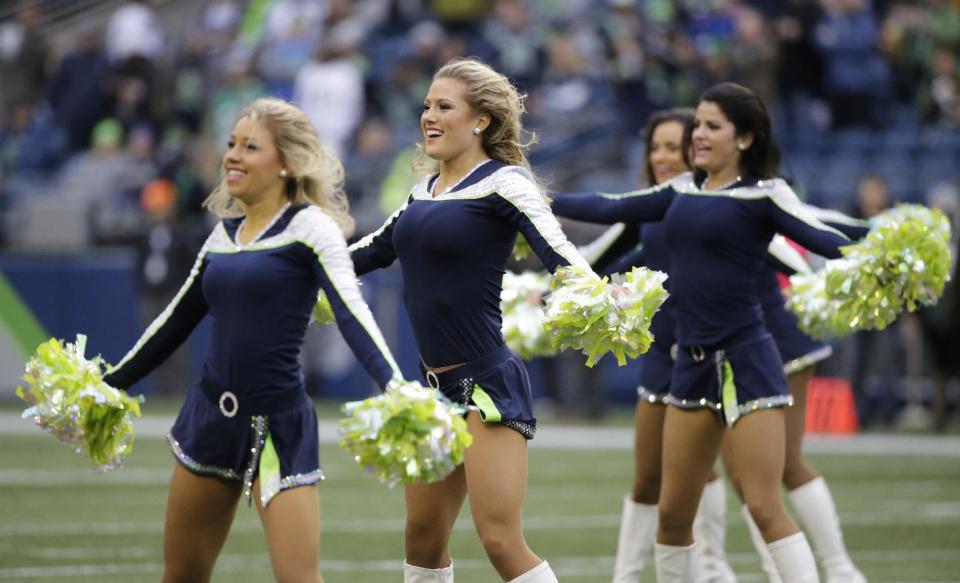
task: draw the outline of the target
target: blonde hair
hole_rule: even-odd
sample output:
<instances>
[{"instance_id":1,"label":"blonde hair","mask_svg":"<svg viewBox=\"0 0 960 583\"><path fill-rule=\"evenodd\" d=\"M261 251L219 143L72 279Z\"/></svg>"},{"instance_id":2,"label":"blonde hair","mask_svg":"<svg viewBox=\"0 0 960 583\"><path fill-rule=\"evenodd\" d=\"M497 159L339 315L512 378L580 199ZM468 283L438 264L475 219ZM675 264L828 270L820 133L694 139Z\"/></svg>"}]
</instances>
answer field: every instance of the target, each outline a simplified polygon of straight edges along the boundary
<instances>
[{"instance_id":1,"label":"blonde hair","mask_svg":"<svg viewBox=\"0 0 960 583\"><path fill-rule=\"evenodd\" d=\"M339 226L345 237L349 237L354 231L354 220L349 214L349 205L344 189L344 169L341 162L321 144L316 129L300 109L286 101L275 98L261 98L254 101L241 112L237 119L248 118L252 121L261 123L270 133L283 164L289 175L286 181L285 193L292 204L313 204L324 210ZM220 179L203 204L211 212L221 218L239 217L245 214L242 202L230 196L226 189L225 174L221 167Z\"/></svg>"},{"instance_id":2,"label":"blonde hair","mask_svg":"<svg viewBox=\"0 0 960 583\"><path fill-rule=\"evenodd\" d=\"M482 146L489 157L505 164L524 168L533 175L540 191L544 190L541 182L532 171L526 152L536 141L535 135L524 130L521 119L525 109L526 94L520 93L508 78L476 58L455 58L443 65L435 74L433 79L449 78L461 81L466 87L465 100L475 112L490 115L490 124L481 134ZM438 172L440 163L426 155L423 144L417 144L412 168L417 175L430 175ZM528 140L524 142L524 134L529 134Z\"/></svg>"}]
</instances>

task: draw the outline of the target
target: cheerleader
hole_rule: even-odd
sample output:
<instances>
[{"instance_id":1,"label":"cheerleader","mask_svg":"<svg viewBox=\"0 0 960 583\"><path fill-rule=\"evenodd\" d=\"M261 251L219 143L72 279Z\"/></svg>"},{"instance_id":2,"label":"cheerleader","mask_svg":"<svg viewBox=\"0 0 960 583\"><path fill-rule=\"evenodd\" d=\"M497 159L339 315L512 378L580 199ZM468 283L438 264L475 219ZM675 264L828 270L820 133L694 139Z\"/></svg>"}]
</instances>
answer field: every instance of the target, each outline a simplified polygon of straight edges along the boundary
<instances>
[{"instance_id":1,"label":"cheerleader","mask_svg":"<svg viewBox=\"0 0 960 583\"><path fill-rule=\"evenodd\" d=\"M448 549L451 529L467 495L476 529L491 563L506 582L545 583L558 580L547 563L529 549L522 533L522 506L527 484L527 442L536 432L529 379L522 361L505 346L501 330L500 296L503 275L518 233L523 235L551 273L565 264L590 268L564 236L534 175L530 172L522 136L523 98L504 76L475 59L454 59L437 71L425 100L420 122L424 141L414 166L424 176L413 189L406 203L378 230L350 247L357 274L388 266L399 259L404 281L403 293L427 382L452 400L472 406L466 420L475 443L466 451L464 464L441 483L411 485L406 488L407 517L405 539L404 582L453 582L453 564Z\"/></svg>"},{"instance_id":2,"label":"cheerleader","mask_svg":"<svg viewBox=\"0 0 960 583\"><path fill-rule=\"evenodd\" d=\"M765 325L775 341L782 360L790 393L794 399L794 406L785 409L786 455L782 482L801 526L810 538L827 583L864 583L866 579L853 563L846 548L834 500L824 479L802 453L802 439L804 434L807 391L817 363L829 357L833 351L828 344L814 340L799 330L796 316L787 309L773 268L766 271L761 289L761 302ZM778 270L785 273L810 272L810 267L799 253L779 234L769 248L778 261ZM741 514L748 526L752 541L761 559L761 565L770 582L777 583L781 581L759 530L746 506L741 506ZM853 238L863 238L868 228L867 223L843 215L810 207L812 212L825 223L838 229ZM738 497L743 501L735 460L729 443L725 443L722 451L724 467Z\"/></svg>"},{"instance_id":3,"label":"cheerleader","mask_svg":"<svg viewBox=\"0 0 960 583\"><path fill-rule=\"evenodd\" d=\"M614 583L637 583L654 544L658 521L658 502L661 480L661 449L664 417L669 393L676 339L673 299L668 299L656 314L651 325L654 341L649 351L644 355L635 414L634 482L631 494L624 497L613 578ZM641 226L618 223L581 251L599 273L618 273L639 264L669 274L669 251L663 222L648 222ZM657 186L690 170L685 134L693 120L693 109L677 108L653 114L643 130L645 145L644 182ZM695 525L703 581L736 581L724 551L726 515L726 493L718 474L711 472Z\"/></svg>"},{"instance_id":4,"label":"cheerleader","mask_svg":"<svg viewBox=\"0 0 960 583\"><path fill-rule=\"evenodd\" d=\"M692 529L698 503L727 428L747 507L756 522L784 582L817 580L817 568L809 545L784 508L778 487L783 475L786 444L783 408L792 404L778 349L764 326L759 297L766 250L775 232L782 232L823 256L836 257L849 239L812 216L784 181L774 178L779 157L765 107L747 88L726 82L705 91L696 110L692 140L695 174L684 174L648 191L618 195L600 194L565 195L554 200L554 211L561 215L596 222L664 220L670 260L671 292L675 302L678 346L664 420L659 524L655 554L659 582L687 582L698 578Z\"/></svg>"},{"instance_id":5,"label":"cheerleader","mask_svg":"<svg viewBox=\"0 0 960 583\"><path fill-rule=\"evenodd\" d=\"M361 363L382 388L400 372L359 290L344 238L354 228L342 187L344 173L340 162L325 151L312 125L298 108L277 99L258 99L243 111L232 132L222 163L221 179L204 205L221 219L201 248L187 281L135 345L104 380L116 388L127 389L166 359L206 315L212 316L212 336L203 374L191 387L167 440L177 461L171 483L164 529L164 582L209 581L241 496L255 504L264 529L274 574L278 581L323 581L319 569L319 497L312 485L321 479L317 420L313 403L305 391L299 353L318 292L321 288L330 300L340 331Z\"/></svg>"}]
</instances>

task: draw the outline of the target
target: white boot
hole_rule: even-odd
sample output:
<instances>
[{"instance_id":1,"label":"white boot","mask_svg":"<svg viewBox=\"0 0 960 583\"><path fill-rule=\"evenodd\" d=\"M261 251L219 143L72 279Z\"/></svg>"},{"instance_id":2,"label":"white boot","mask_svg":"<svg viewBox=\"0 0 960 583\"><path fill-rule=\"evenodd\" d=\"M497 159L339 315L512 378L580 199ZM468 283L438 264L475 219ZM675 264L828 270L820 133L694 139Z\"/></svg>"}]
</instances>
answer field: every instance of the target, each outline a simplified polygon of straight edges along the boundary
<instances>
[{"instance_id":1,"label":"white boot","mask_svg":"<svg viewBox=\"0 0 960 583\"><path fill-rule=\"evenodd\" d=\"M817 478L793 490L789 491L788 495L801 526L810 538L823 571L827 583L866 583L866 579L851 561L844 542L838 514L830 491L822 476Z\"/></svg>"},{"instance_id":2,"label":"white boot","mask_svg":"<svg viewBox=\"0 0 960 583\"><path fill-rule=\"evenodd\" d=\"M531 569L506 583L558 583L558 579L546 560Z\"/></svg>"},{"instance_id":3,"label":"white boot","mask_svg":"<svg viewBox=\"0 0 960 583\"><path fill-rule=\"evenodd\" d=\"M658 583L692 583L697 580L698 570L696 544L684 547L667 545L656 543L655 548L656 579Z\"/></svg>"},{"instance_id":4,"label":"white boot","mask_svg":"<svg viewBox=\"0 0 960 583\"><path fill-rule=\"evenodd\" d=\"M776 566L759 529L752 517L746 505L741 506L741 515L747 525L751 539L758 555L759 555L762 569L766 575L769 583L782 583Z\"/></svg>"},{"instance_id":5,"label":"white boot","mask_svg":"<svg viewBox=\"0 0 960 583\"><path fill-rule=\"evenodd\" d=\"M613 583L638 583L649 552L653 548L658 527L658 505L635 503L629 495L624 497L623 507L616 554Z\"/></svg>"},{"instance_id":6,"label":"white boot","mask_svg":"<svg viewBox=\"0 0 960 583\"><path fill-rule=\"evenodd\" d=\"M698 583L736 583L736 576L729 564L725 552L726 517L727 507L726 492L722 478L718 478L707 483L703 491L693 526L694 538L697 544L700 573Z\"/></svg>"},{"instance_id":7,"label":"white boot","mask_svg":"<svg viewBox=\"0 0 960 583\"><path fill-rule=\"evenodd\" d=\"M453 561L451 560L450 566L439 569L432 569L424 568L412 565L404 561L403 567L404 575L404 583L454 583L454 576Z\"/></svg>"},{"instance_id":8,"label":"white boot","mask_svg":"<svg viewBox=\"0 0 960 583\"><path fill-rule=\"evenodd\" d=\"M811 549L803 533L799 532L768 544L768 549L783 583L819 583L819 579L816 562Z\"/></svg>"}]
</instances>

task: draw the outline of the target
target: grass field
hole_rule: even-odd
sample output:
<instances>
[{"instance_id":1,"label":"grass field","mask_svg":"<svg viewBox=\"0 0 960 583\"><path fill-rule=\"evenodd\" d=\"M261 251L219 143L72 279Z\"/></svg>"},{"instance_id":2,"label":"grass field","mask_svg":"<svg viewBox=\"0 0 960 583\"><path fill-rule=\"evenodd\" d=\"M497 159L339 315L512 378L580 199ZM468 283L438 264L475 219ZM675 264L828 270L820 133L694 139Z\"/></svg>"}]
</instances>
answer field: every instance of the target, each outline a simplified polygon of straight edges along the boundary
<instances>
[{"instance_id":1,"label":"grass field","mask_svg":"<svg viewBox=\"0 0 960 583\"><path fill-rule=\"evenodd\" d=\"M139 437L135 453L124 469L104 475L94 474L83 460L44 434L3 434L0 450L0 496L4 502L0 523L0 580L41 582L68 581L126 582L158 581L162 569L161 536L167 485L173 462L164 442L158 437ZM817 454L810 457L827 477L839 507L852 557L872 582L960 581L960 456L924 456L919 450L916 455L859 455ZM610 581L621 499L630 481L631 463L628 451L531 447L529 491L524 522L530 546L552 563L561 581L598 583ZM403 508L401 491L387 489L359 472L351 460L334 445L325 444L321 450L327 480L320 486L323 516L322 565L327 582L399 582L401 578ZM242 506L213 578L219 582L264 582L273 580L256 511ZM465 508L456 528L451 550L457 564L457 583L496 582L498 577L486 561ZM743 582L764 580L732 498L727 548L732 564ZM653 581L652 567L643 581Z\"/></svg>"}]
</instances>

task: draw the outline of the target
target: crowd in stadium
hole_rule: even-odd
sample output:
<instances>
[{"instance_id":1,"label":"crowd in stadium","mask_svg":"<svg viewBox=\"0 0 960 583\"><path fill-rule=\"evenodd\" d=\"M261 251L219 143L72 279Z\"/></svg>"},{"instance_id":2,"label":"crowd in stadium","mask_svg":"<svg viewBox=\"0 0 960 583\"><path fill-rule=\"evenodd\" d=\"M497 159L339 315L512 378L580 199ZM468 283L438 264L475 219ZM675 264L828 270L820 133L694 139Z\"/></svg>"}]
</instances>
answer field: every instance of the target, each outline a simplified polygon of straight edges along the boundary
<instances>
[{"instance_id":1,"label":"crowd in stadium","mask_svg":"<svg viewBox=\"0 0 960 583\"><path fill-rule=\"evenodd\" d=\"M134 245L162 262L145 261L144 282L164 298L179 285L208 225L200 204L218 177L221 150L240 108L260 96L275 95L295 101L316 125L322 141L341 157L347 170L347 190L360 234L371 231L402 202L414 180L409 168L412 145L419 139L419 111L433 72L454 55L476 55L510 77L529 97L526 125L538 134L532 160L556 189L625 190L636 184L642 167L638 130L654 110L694 103L703 88L728 79L751 87L773 112L777 136L786 150L784 173L815 203L867 217L897 200L925 201L951 211L960 209L956 160L960 155L960 4L954 0L682 0L471 0L250 0L85 2L87 9L67 14L68 1L24 0L0 9L0 184L1 245L12 249L46 245L30 233L30 207L63 201L83 223L81 245ZM896 358L854 358L853 373L863 404L864 422L890 421L904 394L903 384L891 385L889 379L908 376L907 365ZM956 321L930 314L884 333L884 342L869 334L852 341L863 352L898 355L926 330L956 330Z\"/></svg>"}]
</instances>

